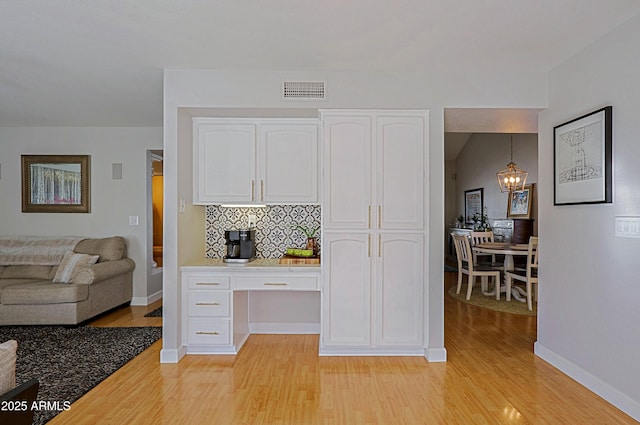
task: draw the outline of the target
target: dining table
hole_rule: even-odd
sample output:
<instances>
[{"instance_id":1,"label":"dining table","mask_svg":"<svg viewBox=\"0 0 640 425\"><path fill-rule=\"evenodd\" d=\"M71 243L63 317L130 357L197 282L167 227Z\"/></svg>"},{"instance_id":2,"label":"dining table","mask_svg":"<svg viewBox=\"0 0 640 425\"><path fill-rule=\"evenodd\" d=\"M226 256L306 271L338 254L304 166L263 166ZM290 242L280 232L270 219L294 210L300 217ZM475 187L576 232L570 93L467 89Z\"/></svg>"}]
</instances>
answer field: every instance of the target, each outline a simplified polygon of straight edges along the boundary
<instances>
[{"instance_id":1,"label":"dining table","mask_svg":"<svg viewBox=\"0 0 640 425\"><path fill-rule=\"evenodd\" d=\"M503 264L504 270L514 270L514 256L524 256L528 255L528 244L516 244L509 242L486 242L475 245L473 249L476 253L485 254L504 255L504 260ZM513 298L521 302L526 302L526 292L514 285L511 290ZM500 285L500 292L506 292L506 283ZM483 292L484 295L492 296L495 295L495 288L494 291L488 292Z\"/></svg>"}]
</instances>

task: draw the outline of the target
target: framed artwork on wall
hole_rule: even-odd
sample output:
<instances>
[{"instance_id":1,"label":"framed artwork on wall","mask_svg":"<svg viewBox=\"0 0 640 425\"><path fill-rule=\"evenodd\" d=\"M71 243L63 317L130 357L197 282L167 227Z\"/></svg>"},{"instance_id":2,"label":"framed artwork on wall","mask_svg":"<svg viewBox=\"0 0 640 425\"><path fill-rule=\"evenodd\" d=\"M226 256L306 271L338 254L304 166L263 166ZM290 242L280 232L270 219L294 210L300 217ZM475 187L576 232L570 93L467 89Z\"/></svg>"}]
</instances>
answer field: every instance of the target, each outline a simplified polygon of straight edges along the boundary
<instances>
[{"instance_id":1,"label":"framed artwork on wall","mask_svg":"<svg viewBox=\"0 0 640 425\"><path fill-rule=\"evenodd\" d=\"M465 190L465 224L474 224L474 216L478 213L482 215L484 205L483 204L483 188L477 188L479 189Z\"/></svg>"},{"instance_id":2,"label":"framed artwork on wall","mask_svg":"<svg viewBox=\"0 0 640 425\"><path fill-rule=\"evenodd\" d=\"M523 190L510 191L508 197L507 218L524 218L528 219L531 218L534 193L534 184L530 184L525 186Z\"/></svg>"},{"instance_id":3,"label":"framed artwork on wall","mask_svg":"<svg viewBox=\"0 0 640 425\"><path fill-rule=\"evenodd\" d=\"M554 127L554 205L592 204L597 203L612 203L612 106L608 106Z\"/></svg>"},{"instance_id":4,"label":"framed artwork on wall","mask_svg":"<svg viewBox=\"0 0 640 425\"><path fill-rule=\"evenodd\" d=\"M73 213L90 213L90 155L22 155L22 212Z\"/></svg>"}]
</instances>

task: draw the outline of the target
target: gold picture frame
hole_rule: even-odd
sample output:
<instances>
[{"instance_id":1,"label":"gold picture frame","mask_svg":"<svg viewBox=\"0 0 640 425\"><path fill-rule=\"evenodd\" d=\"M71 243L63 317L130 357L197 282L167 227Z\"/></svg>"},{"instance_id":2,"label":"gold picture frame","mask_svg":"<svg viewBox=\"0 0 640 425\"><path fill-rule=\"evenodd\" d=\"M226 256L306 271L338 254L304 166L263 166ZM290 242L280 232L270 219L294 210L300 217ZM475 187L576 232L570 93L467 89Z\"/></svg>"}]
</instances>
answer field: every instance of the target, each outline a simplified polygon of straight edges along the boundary
<instances>
[{"instance_id":1,"label":"gold picture frame","mask_svg":"<svg viewBox=\"0 0 640 425\"><path fill-rule=\"evenodd\" d=\"M528 219L531 218L534 193L534 184L525 185L524 189L511 191L509 192L507 210L507 218L524 218Z\"/></svg>"},{"instance_id":2,"label":"gold picture frame","mask_svg":"<svg viewBox=\"0 0 640 425\"><path fill-rule=\"evenodd\" d=\"M90 213L90 155L21 155L22 173L22 212L53 213Z\"/></svg>"}]
</instances>

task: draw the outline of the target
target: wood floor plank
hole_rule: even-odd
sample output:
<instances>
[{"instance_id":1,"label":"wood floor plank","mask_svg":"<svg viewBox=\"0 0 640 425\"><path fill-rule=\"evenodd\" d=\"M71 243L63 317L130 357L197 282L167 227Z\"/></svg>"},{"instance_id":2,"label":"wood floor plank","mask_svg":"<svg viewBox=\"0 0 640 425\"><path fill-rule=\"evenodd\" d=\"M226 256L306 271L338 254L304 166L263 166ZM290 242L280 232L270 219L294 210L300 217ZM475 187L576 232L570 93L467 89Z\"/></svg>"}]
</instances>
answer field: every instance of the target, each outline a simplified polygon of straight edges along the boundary
<instances>
[{"instance_id":1,"label":"wood floor plank","mask_svg":"<svg viewBox=\"0 0 640 425\"><path fill-rule=\"evenodd\" d=\"M252 335L237 356L188 355L179 364L159 364L161 342L157 342L51 421L51 425L70 424L117 424L316 425L423 424L633 424L637 422L534 355L533 344L536 338L536 317L493 312L459 302L445 295L445 343L448 353L448 363L429 363L418 357L319 357L317 335ZM101 326L143 326L153 322L142 316L156 306L131 307L102 318L95 324ZM445 288L455 284L455 273L445 273Z\"/></svg>"}]
</instances>

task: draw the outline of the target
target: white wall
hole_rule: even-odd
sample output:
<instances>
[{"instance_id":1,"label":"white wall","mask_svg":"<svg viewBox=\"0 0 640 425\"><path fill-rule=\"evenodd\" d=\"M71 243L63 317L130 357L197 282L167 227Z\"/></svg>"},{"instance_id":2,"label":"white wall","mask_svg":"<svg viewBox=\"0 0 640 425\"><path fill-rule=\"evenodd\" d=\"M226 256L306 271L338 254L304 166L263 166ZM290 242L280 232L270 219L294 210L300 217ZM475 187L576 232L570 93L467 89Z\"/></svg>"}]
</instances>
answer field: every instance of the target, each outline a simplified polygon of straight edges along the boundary
<instances>
[{"instance_id":1,"label":"white wall","mask_svg":"<svg viewBox=\"0 0 640 425\"><path fill-rule=\"evenodd\" d=\"M162 128L150 128L33 127L29 128L5 127L0 129L0 235L38 235L47 236L70 235L97 237L119 235L127 238L129 255L135 262L133 295L135 300L145 300L150 294L149 289L156 292L159 288L147 288L146 181L147 149L162 149ZM91 213L84 213L21 213L21 154L91 154ZM123 163L123 180L112 180L112 163ZM139 226L129 226L129 216L139 216Z\"/></svg>"},{"instance_id":2,"label":"white wall","mask_svg":"<svg viewBox=\"0 0 640 425\"><path fill-rule=\"evenodd\" d=\"M640 170L639 166L640 102L638 83L640 72L640 15L636 17L570 60L550 72L549 109L539 116L539 190L540 276L537 354L640 421L640 369L638 361L640 350L640 309L638 305L640 290L637 264L640 251L640 239L615 238L614 233L614 216L640 216ZM553 206L553 127L607 105L613 105L613 141L614 183L613 204L564 206Z\"/></svg>"},{"instance_id":3,"label":"white wall","mask_svg":"<svg viewBox=\"0 0 640 425\"><path fill-rule=\"evenodd\" d=\"M182 111L186 108L227 108L241 116L259 110L269 117L283 109L356 108L413 108L430 110L429 193L426 203L428 214L429 238L427 244L425 336L427 356L434 360L447 358L444 348L443 298L444 190L444 107L489 107L538 108L546 106L546 75L533 73L503 74L495 72L467 72L449 69L439 69L434 62L434 68L424 73L386 73L311 71L255 71L165 70L164 95L165 183L165 219L164 316L162 362L176 362L184 352L181 339L179 266L198 252L191 245L199 242L197 234L202 229L192 230L191 218L200 213L189 205L183 215L178 213L179 200L184 199L189 204L191 198L190 131L183 122ZM286 80L321 80L327 82L327 101L281 101L280 86Z\"/></svg>"},{"instance_id":4,"label":"white wall","mask_svg":"<svg viewBox=\"0 0 640 425\"><path fill-rule=\"evenodd\" d=\"M507 211L508 193L502 193L497 182L496 173L504 168L511 159L510 150L510 134L488 133L475 133L469 140L459 154L456 160L455 201L455 213L454 218L460 215L464 215L464 191L483 187L483 199L489 218L494 219L506 218ZM513 134L513 160L517 166L528 173L527 184L538 182L538 167L537 134ZM535 204L532 218L537 219Z\"/></svg>"}]
</instances>

